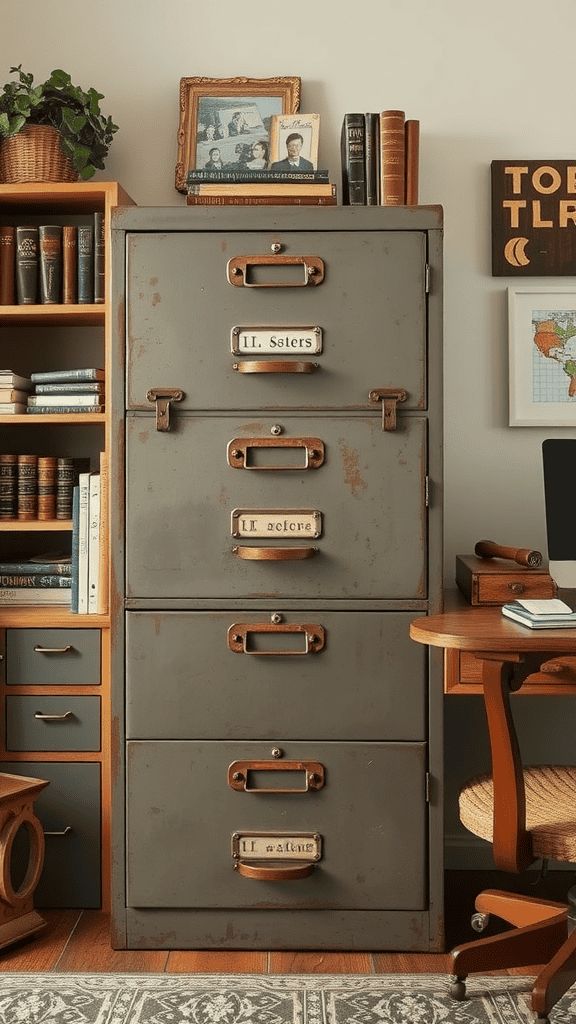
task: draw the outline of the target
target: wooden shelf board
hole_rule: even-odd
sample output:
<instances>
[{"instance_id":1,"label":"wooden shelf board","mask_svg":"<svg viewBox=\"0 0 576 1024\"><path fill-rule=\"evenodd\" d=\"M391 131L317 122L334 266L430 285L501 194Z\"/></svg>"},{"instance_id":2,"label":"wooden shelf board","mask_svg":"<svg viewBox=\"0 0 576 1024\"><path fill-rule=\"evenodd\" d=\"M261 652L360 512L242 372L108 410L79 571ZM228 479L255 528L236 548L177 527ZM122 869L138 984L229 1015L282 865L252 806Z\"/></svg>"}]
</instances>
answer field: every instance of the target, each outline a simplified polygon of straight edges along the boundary
<instances>
[{"instance_id":1,"label":"wooden shelf board","mask_svg":"<svg viewBox=\"0 0 576 1024\"><path fill-rule=\"evenodd\" d=\"M0 609L2 628L12 628L16 627L29 628L69 628L73 627L106 629L110 624L109 615L87 614L72 613L66 606L14 605L2 605Z\"/></svg>"},{"instance_id":2,"label":"wooden shelf board","mask_svg":"<svg viewBox=\"0 0 576 1024\"><path fill-rule=\"evenodd\" d=\"M72 531L72 520L0 520L0 531L5 532L49 532Z\"/></svg>"},{"instance_id":3,"label":"wooden shelf board","mask_svg":"<svg viewBox=\"0 0 576 1024\"><path fill-rule=\"evenodd\" d=\"M106 413L89 413L71 414L59 413L31 414L25 413L23 414L7 414L0 418L0 422L6 425L30 425L36 423L53 425L65 423L68 424L106 423Z\"/></svg>"},{"instance_id":4,"label":"wooden shelf board","mask_svg":"<svg viewBox=\"0 0 576 1024\"><path fill-rule=\"evenodd\" d=\"M3 325L10 324L14 325L33 324L52 324L60 326L70 326L77 325L86 326L103 325L105 318L106 307L104 303L94 304L60 304L10 305L0 305L0 319Z\"/></svg>"}]
</instances>

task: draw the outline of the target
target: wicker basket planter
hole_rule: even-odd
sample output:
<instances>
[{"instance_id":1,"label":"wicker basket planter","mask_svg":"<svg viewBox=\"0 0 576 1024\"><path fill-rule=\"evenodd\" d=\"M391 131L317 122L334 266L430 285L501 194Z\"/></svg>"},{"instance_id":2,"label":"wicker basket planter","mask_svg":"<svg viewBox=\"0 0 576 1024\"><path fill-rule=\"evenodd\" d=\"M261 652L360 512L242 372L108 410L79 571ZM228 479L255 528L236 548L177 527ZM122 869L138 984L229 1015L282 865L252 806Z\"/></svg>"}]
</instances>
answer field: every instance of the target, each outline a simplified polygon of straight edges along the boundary
<instances>
[{"instance_id":1,"label":"wicker basket planter","mask_svg":"<svg viewBox=\"0 0 576 1024\"><path fill-rule=\"evenodd\" d=\"M69 158L65 156L60 147L60 135L57 129L46 125L26 125L17 134L0 142L0 183L15 184L41 182L78 182L79 175Z\"/></svg>"}]
</instances>

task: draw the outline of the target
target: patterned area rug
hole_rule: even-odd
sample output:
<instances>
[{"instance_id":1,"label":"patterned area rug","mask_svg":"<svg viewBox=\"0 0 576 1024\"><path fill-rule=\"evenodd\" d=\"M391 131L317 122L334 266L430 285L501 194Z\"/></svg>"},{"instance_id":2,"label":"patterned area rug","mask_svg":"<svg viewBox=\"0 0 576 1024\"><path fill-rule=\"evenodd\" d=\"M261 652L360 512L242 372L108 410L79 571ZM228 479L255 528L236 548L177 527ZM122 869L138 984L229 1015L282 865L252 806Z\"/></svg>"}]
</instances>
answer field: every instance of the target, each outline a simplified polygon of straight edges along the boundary
<instances>
[{"instance_id":1,"label":"patterned area rug","mask_svg":"<svg viewBox=\"0 0 576 1024\"><path fill-rule=\"evenodd\" d=\"M530 979L511 977L472 978L468 984L468 1000L458 1003L448 997L448 975L227 975L171 974L147 975L49 973L45 974L0 973L0 1024L526 1024L535 1020L529 1006ZM551 1024L576 1024L576 985L551 1012Z\"/></svg>"}]
</instances>

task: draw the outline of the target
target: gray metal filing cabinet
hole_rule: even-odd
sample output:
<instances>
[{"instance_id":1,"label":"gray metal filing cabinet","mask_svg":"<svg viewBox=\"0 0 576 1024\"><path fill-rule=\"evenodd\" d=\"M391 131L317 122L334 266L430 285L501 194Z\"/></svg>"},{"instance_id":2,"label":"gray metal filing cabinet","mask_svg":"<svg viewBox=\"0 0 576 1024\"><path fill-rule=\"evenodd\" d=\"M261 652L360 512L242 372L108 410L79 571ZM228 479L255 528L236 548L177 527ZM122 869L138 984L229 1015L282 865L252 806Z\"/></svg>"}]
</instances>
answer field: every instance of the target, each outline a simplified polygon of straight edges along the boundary
<instances>
[{"instance_id":1,"label":"gray metal filing cabinet","mask_svg":"<svg viewBox=\"0 0 576 1024\"><path fill-rule=\"evenodd\" d=\"M117 366L111 395L119 447L111 478L116 489L114 535L114 716L118 723L113 814L113 943L116 948L339 949L440 950L442 946L441 676L438 663L407 636L411 618L441 608L442 218L440 207L414 208L119 208L112 221Z\"/></svg>"}]
</instances>

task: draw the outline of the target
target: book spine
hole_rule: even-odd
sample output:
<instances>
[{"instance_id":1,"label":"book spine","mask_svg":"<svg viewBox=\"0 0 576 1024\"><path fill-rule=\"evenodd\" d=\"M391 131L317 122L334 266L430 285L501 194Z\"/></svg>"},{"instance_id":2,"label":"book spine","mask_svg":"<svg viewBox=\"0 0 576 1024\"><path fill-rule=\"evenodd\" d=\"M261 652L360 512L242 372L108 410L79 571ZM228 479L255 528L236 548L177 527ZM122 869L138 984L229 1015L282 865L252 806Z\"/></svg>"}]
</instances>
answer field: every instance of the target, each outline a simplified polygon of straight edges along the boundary
<instances>
[{"instance_id":1,"label":"book spine","mask_svg":"<svg viewBox=\"0 0 576 1024\"><path fill-rule=\"evenodd\" d=\"M2 573L0 576L0 590L13 588L20 589L31 588L44 589L67 588L71 588L71 576L63 576L63 575L39 573L35 574L6 574Z\"/></svg>"},{"instance_id":2,"label":"book spine","mask_svg":"<svg viewBox=\"0 0 576 1024\"><path fill-rule=\"evenodd\" d=\"M104 378L104 370L99 368L82 368L80 369L74 369L54 371L49 371L35 372L30 375L30 380L34 383L55 383L78 380L83 381L102 381Z\"/></svg>"},{"instance_id":3,"label":"book spine","mask_svg":"<svg viewBox=\"0 0 576 1024\"><path fill-rule=\"evenodd\" d=\"M28 414L38 414L47 415L60 413L69 414L104 413L104 405L89 406L67 405L45 406L29 406L27 408L23 406L22 411L27 411ZM0 405L0 412L2 408Z\"/></svg>"},{"instance_id":4,"label":"book spine","mask_svg":"<svg viewBox=\"0 0 576 1024\"><path fill-rule=\"evenodd\" d=\"M77 300L77 228L73 225L65 225L63 228L62 249L63 265L63 285L62 300L64 304L75 304Z\"/></svg>"},{"instance_id":5,"label":"book spine","mask_svg":"<svg viewBox=\"0 0 576 1024\"><path fill-rule=\"evenodd\" d=\"M38 459L37 455L18 454L18 491L17 516L18 520L29 521L37 519L37 468Z\"/></svg>"},{"instance_id":6,"label":"book spine","mask_svg":"<svg viewBox=\"0 0 576 1024\"><path fill-rule=\"evenodd\" d=\"M12 305L16 303L15 282L15 252L16 248L15 237L15 227L7 225L5 226L0 226L0 305Z\"/></svg>"},{"instance_id":7,"label":"book spine","mask_svg":"<svg viewBox=\"0 0 576 1024\"><path fill-rule=\"evenodd\" d=\"M108 574L109 525L109 483L108 452L101 452L100 457L100 536L98 569L97 602L96 611L100 614L106 614L108 610L109 595Z\"/></svg>"},{"instance_id":8,"label":"book spine","mask_svg":"<svg viewBox=\"0 0 576 1024\"><path fill-rule=\"evenodd\" d=\"M13 414L23 414L27 412L27 405L23 403L7 403L9 402L0 404L0 415Z\"/></svg>"},{"instance_id":9,"label":"book spine","mask_svg":"<svg viewBox=\"0 0 576 1024\"><path fill-rule=\"evenodd\" d=\"M92 225L80 225L77 232L78 246L78 304L91 304L94 300L94 233Z\"/></svg>"},{"instance_id":10,"label":"book spine","mask_svg":"<svg viewBox=\"0 0 576 1024\"><path fill-rule=\"evenodd\" d=\"M28 393L23 391L5 388L0 387L0 404L9 403L17 403L26 405L28 400Z\"/></svg>"},{"instance_id":11,"label":"book spine","mask_svg":"<svg viewBox=\"0 0 576 1024\"><path fill-rule=\"evenodd\" d=\"M35 389L35 395L68 395L95 394L99 395L104 393L104 384L93 382L77 382L75 383L45 384L36 384Z\"/></svg>"},{"instance_id":12,"label":"book spine","mask_svg":"<svg viewBox=\"0 0 576 1024\"><path fill-rule=\"evenodd\" d=\"M89 509L90 473L81 473L79 479L79 515L78 538L78 613L88 613L88 569L89 547Z\"/></svg>"},{"instance_id":13,"label":"book spine","mask_svg":"<svg viewBox=\"0 0 576 1024\"><path fill-rule=\"evenodd\" d=\"M380 205L405 205L405 112L398 110L385 110L380 115L380 151L381 155L380 184Z\"/></svg>"},{"instance_id":14,"label":"book spine","mask_svg":"<svg viewBox=\"0 0 576 1024\"><path fill-rule=\"evenodd\" d=\"M379 179L377 162L378 144L378 134L377 130L378 122L378 115L375 113L365 113L365 156L366 178L366 205L379 205Z\"/></svg>"},{"instance_id":15,"label":"book spine","mask_svg":"<svg viewBox=\"0 0 576 1024\"><path fill-rule=\"evenodd\" d=\"M32 386L31 379L22 377L9 371L0 371L0 387L10 387L22 390L31 390Z\"/></svg>"},{"instance_id":16,"label":"book spine","mask_svg":"<svg viewBox=\"0 0 576 1024\"><path fill-rule=\"evenodd\" d=\"M276 197L283 196L291 197L301 195L320 196L333 195L336 187L330 183L279 183L275 185L268 183L241 183L223 182L221 183L206 183L189 186L187 192L188 196L202 195L225 196L229 195L236 196L272 196Z\"/></svg>"},{"instance_id":17,"label":"book spine","mask_svg":"<svg viewBox=\"0 0 576 1024\"><path fill-rule=\"evenodd\" d=\"M419 145L420 123L418 120L407 120L405 127L406 165L406 205L418 205L419 179Z\"/></svg>"},{"instance_id":18,"label":"book spine","mask_svg":"<svg viewBox=\"0 0 576 1024\"><path fill-rule=\"evenodd\" d=\"M105 295L105 232L104 217L102 212L98 211L94 213L94 302L98 304L104 303Z\"/></svg>"},{"instance_id":19,"label":"book spine","mask_svg":"<svg viewBox=\"0 0 576 1024\"><path fill-rule=\"evenodd\" d=\"M54 224L40 225L38 229L39 237L40 296L41 304L60 304L62 295L62 226Z\"/></svg>"},{"instance_id":20,"label":"book spine","mask_svg":"<svg viewBox=\"0 0 576 1024\"><path fill-rule=\"evenodd\" d=\"M59 588L55 589L45 588L9 588L4 590L0 588L0 605L4 606L13 605L70 605L71 588Z\"/></svg>"},{"instance_id":21,"label":"book spine","mask_svg":"<svg viewBox=\"0 0 576 1024\"><path fill-rule=\"evenodd\" d=\"M37 479L38 507L38 520L52 520L56 518L56 479L57 461L56 457L43 456L38 458L38 475Z\"/></svg>"},{"instance_id":22,"label":"book spine","mask_svg":"<svg viewBox=\"0 0 576 1024\"><path fill-rule=\"evenodd\" d=\"M72 517L72 500L75 477L74 460L70 457L61 457L57 459L56 478L56 519L69 521Z\"/></svg>"},{"instance_id":23,"label":"book spine","mask_svg":"<svg viewBox=\"0 0 576 1024\"><path fill-rule=\"evenodd\" d=\"M365 135L365 121L364 114L358 113L346 113L343 120L341 135L342 189L342 197L343 205L365 205L366 201Z\"/></svg>"},{"instance_id":24,"label":"book spine","mask_svg":"<svg viewBox=\"0 0 576 1024\"><path fill-rule=\"evenodd\" d=\"M35 304L37 300L39 256L39 236L38 227L30 226L16 226L16 260L15 267L18 304Z\"/></svg>"},{"instance_id":25,"label":"book spine","mask_svg":"<svg viewBox=\"0 0 576 1024\"><path fill-rule=\"evenodd\" d=\"M195 196L187 195L187 205L268 205L272 206L289 205L322 206L337 206L336 196L236 196L231 195L225 196L219 196L201 195Z\"/></svg>"},{"instance_id":26,"label":"book spine","mask_svg":"<svg viewBox=\"0 0 576 1024\"><path fill-rule=\"evenodd\" d=\"M18 456L14 454L0 454L0 520L12 520L17 518L18 472Z\"/></svg>"},{"instance_id":27,"label":"book spine","mask_svg":"<svg viewBox=\"0 0 576 1024\"><path fill-rule=\"evenodd\" d=\"M98 603L99 559L100 535L100 473L94 473L90 479L89 506L89 529L88 586L88 613L97 613Z\"/></svg>"},{"instance_id":28,"label":"book spine","mask_svg":"<svg viewBox=\"0 0 576 1024\"><path fill-rule=\"evenodd\" d=\"M43 570L41 574L49 576L55 575L63 577L71 577L72 573L72 567L71 562L60 562L34 563L30 562L12 563L0 563L0 575L23 576L31 576L39 574L39 569Z\"/></svg>"},{"instance_id":29,"label":"book spine","mask_svg":"<svg viewBox=\"0 0 576 1024\"><path fill-rule=\"evenodd\" d=\"M102 396L97 394L85 394L67 393L64 398L60 395L37 394L29 396L28 401L28 407L51 407L60 405L64 402L71 406L81 406L90 407L102 404Z\"/></svg>"},{"instance_id":30,"label":"book spine","mask_svg":"<svg viewBox=\"0 0 576 1024\"><path fill-rule=\"evenodd\" d=\"M79 487L77 483L73 488L72 505L72 522L73 526L72 533L71 560L71 575L72 579L71 588L71 602L70 611L78 613L78 576L79 554Z\"/></svg>"},{"instance_id":31,"label":"book spine","mask_svg":"<svg viewBox=\"0 0 576 1024\"><path fill-rule=\"evenodd\" d=\"M300 182L304 181L323 182L329 182L329 175L327 170L306 171L294 171L246 170L248 171L219 169L212 170L208 169L195 169L187 171L187 184L214 182L239 182L246 183L269 182Z\"/></svg>"}]
</instances>

